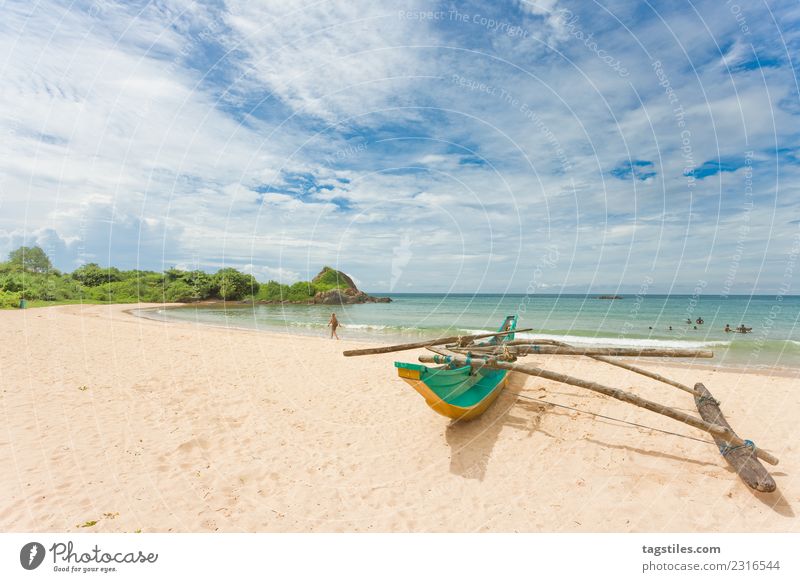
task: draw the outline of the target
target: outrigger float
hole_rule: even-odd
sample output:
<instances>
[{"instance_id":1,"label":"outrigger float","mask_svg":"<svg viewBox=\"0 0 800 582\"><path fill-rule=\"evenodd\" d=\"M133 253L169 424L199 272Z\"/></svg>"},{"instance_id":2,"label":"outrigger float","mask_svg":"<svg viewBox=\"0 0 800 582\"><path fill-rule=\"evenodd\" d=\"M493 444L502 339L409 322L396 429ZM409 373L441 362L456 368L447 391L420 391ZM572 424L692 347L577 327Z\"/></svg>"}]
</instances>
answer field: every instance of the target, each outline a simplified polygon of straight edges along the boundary
<instances>
[{"instance_id":1,"label":"outrigger float","mask_svg":"<svg viewBox=\"0 0 800 582\"><path fill-rule=\"evenodd\" d=\"M749 487L762 492L770 492L776 489L775 481L758 459L776 466L779 461L773 454L738 436L730 426L721 412L720 404L701 382L691 387L650 371L613 359L617 357L678 357L711 358L714 352L706 350L608 348L578 347L552 340L536 339L516 339L516 334L533 329L517 329L518 317L510 314L495 333L447 337L399 345L344 351L345 356L380 354L422 348L429 350L433 354L419 356L419 363L394 362L400 377L414 388L434 411L459 422L476 418L488 409L505 387L511 371L577 386L657 413L709 433L725 459ZM630 392L544 369L535 365L517 363L518 358L533 354L585 356L648 377L684 391L693 395L700 417L640 397Z\"/></svg>"}]
</instances>

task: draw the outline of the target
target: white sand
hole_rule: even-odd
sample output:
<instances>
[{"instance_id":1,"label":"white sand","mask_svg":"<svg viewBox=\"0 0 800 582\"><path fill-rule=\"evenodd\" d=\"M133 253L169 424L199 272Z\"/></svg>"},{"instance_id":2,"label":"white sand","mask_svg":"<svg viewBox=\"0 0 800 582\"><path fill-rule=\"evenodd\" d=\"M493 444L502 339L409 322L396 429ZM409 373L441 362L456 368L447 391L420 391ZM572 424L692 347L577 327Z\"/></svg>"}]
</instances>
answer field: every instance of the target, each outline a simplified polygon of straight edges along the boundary
<instances>
[{"instance_id":1,"label":"white sand","mask_svg":"<svg viewBox=\"0 0 800 582\"><path fill-rule=\"evenodd\" d=\"M754 494L730 471L714 446L516 399L517 392L709 440L703 433L651 413L572 387L516 375L503 395L480 420L458 424L435 414L413 390L395 375L393 360L415 361L418 352L344 359L340 352L356 343L144 320L124 312L134 306L66 306L20 311L0 311L0 388L2 392L0 447L0 528L4 531L397 531L466 531L627 532L799 531L800 392L796 376L643 364L687 383L702 381L714 393L735 430L782 458L773 473L780 489L775 494ZM549 368L635 391L644 396L696 413L690 395L611 366L578 358L539 357Z\"/></svg>"}]
</instances>

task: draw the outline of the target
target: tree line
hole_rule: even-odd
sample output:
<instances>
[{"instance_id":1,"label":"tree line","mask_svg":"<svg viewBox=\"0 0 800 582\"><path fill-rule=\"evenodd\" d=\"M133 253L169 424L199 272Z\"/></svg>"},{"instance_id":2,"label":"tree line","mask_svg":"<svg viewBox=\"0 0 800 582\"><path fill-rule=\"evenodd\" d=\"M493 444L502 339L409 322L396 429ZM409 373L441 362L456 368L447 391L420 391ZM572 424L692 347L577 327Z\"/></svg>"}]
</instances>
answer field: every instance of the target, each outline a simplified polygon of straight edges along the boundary
<instances>
[{"instance_id":1,"label":"tree line","mask_svg":"<svg viewBox=\"0 0 800 582\"><path fill-rule=\"evenodd\" d=\"M0 307L18 307L22 298L35 304L41 302L94 302L99 303L166 302L191 302L207 300L239 301L244 300L275 302L307 302L319 291L331 289L336 285L326 281L321 283L299 282L290 286L273 281L261 284L250 274L228 267L211 274L201 270L182 270L175 268L162 272L143 270L121 270L115 267L103 267L95 263L85 264L70 273L64 273L55 268L45 251L37 246L23 246L11 252L6 262L0 263Z\"/></svg>"}]
</instances>

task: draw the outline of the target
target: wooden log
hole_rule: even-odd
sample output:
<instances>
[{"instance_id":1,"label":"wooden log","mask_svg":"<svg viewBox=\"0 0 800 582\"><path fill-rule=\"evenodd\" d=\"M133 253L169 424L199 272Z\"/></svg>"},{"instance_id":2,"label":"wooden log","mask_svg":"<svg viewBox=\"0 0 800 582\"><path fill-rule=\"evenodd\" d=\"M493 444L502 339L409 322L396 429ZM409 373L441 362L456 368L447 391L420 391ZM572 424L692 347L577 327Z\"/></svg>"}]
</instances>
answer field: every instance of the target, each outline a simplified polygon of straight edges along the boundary
<instances>
[{"instance_id":1,"label":"wooden log","mask_svg":"<svg viewBox=\"0 0 800 582\"><path fill-rule=\"evenodd\" d=\"M596 360L631 371L636 373L659 381L678 388L693 395L697 396L698 392L694 389L688 386L653 372L622 362L601 356L591 356Z\"/></svg>"},{"instance_id":2,"label":"wooden log","mask_svg":"<svg viewBox=\"0 0 800 582\"><path fill-rule=\"evenodd\" d=\"M602 356L590 356L592 359L613 365L656 380L661 382L678 388L694 395L698 395L697 391L688 386L661 375L642 368ZM544 341L555 345L568 346L568 344L554 340L544 340Z\"/></svg>"},{"instance_id":3,"label":"wooden log","mask_svg":"<svg viewBox=\"0 0 800 582\"><path fill-rule=\"evenodd\" d=\"M425 350L426 349L436 354L444 356L448 356L459 355L448 350L439 348L437 347L430 346L426 346Z\"/></svg>"},{"instance_id":4,"label":"wooden log","mask_svg":"<svg viewBox=\"0 0 800 582\"><path fill-rule=\"evenodd\" d=\"M713 357L713 352L708 350L668 349L646 348L604 348L538 345L516 345L504 344L500 346L484 346L468 349L476 353L480 351L485 352L500 353L506 345L510 352L518 356L523 356L532 354L553 355L573 355L594 357L599 356L653 357L692 357L709 358Z\"/></svg>"},{"instance_id":5,"label":"wooden log","mask_svg":"<svg viewBox=\"0 0 800 582\"><path fill-rule=\"evenodd\" d=\"M631 393L618 389L601 385L597 383L546 370L529 364L522 364L497 361L486 361L482 359L472 360L468 363L474 367L486 366L487 367L515 371L580 387L644 408L720 437L725 442L733 446L741 446L747 444L728 427L711 423L683 412L643 398ZM755 448L754 452L760 458L773 465L777 465L779 461L774 455L760 448ZM468 361L463 357L458 356L451 359L459 365L467 365ZM419 356L420 362L433 362L433 356Z\"/></svg>"},{"instance_id":6,"label":"wooden log","mask_svg":"<svg viewBox=\"0 0 800 582\"><path fill-rule=\"evenodd\" d=\"M422 348L467 340L472 340L502 336L522 332L532 331L532 327L526 329L514 330L499 332L482 334L459 336L453 336L411 343L352 350L343 351L343 355L348 357L354 356L380 354Z\"/></svg>"},{"instance_id":7,"label":"wooden log","mask_svg":"<svg viewBox=\"0 0 800 582\"><path fill-rule=\"evenodd\" d=\"M746 445L741 445L731 448L722 438L712 435L724 458L746 484L753 489L763 492L771 492L776 490L776 483L768 471L757 459L753 449ZM695 390L698 394L695 398L695 402L702 418L708 422L726 427L733 432L733 430L723 415L716 400L702 383L696 383Z\"/></svg>"},{"instance_id":8,"label":"wooden log","mask_svg":"<svg viewBox=\"0 0 800 582\"><path fill-rule=\"evenodd\" d=\"M593 355L589 357L596 360L628 370L678 388L694 395L698 394L694 389L686 385L645 369L602 356ZM566 343L555 340L536 340L536 344L540 343L544 345L556 345L566 347L573 347Z\"/></svg>"}]
</instances>

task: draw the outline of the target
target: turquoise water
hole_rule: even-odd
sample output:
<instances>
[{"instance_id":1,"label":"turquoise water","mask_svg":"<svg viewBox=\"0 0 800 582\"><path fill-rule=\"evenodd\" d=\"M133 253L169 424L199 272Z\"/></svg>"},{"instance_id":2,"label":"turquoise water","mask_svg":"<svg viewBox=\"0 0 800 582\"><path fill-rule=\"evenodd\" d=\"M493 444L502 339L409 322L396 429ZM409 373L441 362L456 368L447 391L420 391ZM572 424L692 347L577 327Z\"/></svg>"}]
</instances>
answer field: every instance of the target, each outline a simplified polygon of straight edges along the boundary
<instances>
[{"instance_id":1,"label":"turquoise water","mask_svg":"<svg viewBox=\"0 0 800 582\"><path fill-rule=\"evenodd\" d=\"M295 305L219 306L191 306L160 310L151 316L209 324L323 336L328 333L326 326L331 311L335 311L343 327L338 331L341 338L372 341L376 344L496 330L506 314L520 314L520 327L534 328L535 332L523 336L558 339L579 345L708 348L715 350L715 358L708 363L754 367L800 367L800 296L749 296L629 295L617 300L603 300L594 295L473 295L391 294L393 303L353 305L340 307ZM727 333L723 331L726 324L736 327L743 324L754 329L749 334ZM698 316L704 319L702 326L694 323ZM694 322L687 326L687 317Z\"/></svg>"}]
</instances>

